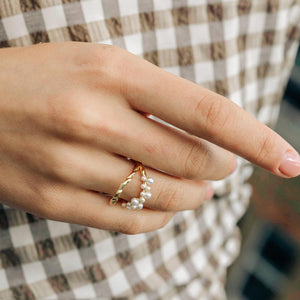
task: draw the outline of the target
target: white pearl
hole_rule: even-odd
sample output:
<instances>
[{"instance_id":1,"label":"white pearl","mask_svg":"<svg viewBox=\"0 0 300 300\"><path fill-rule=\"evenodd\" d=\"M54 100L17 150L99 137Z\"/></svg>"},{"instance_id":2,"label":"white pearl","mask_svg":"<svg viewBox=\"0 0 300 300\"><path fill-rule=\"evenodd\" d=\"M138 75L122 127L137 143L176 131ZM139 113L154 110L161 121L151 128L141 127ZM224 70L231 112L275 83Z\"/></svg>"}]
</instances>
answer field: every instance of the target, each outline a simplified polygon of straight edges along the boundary
<instances>
[{"instance_id":1,"label":"white pearl","mask_svg":"<svg viewBox=\"0 0 300 300\"><path fill-rule=\"evenodd\" d=\"M138 208L138 205L132 205L132 209L134 209L134 210Z\"/></svg>"},{"instance_id":2,"label":"white pearl","mask_svg":"<svg viewBox=\"0 0 300 300\"><path fill-rule=\"evenodd\" d=\"M122 203L122 207L126 207L126 203Z\"/></svg>"},{"instance_id":3,"label":"white pearl","mask_svg":"<svg viewBox=\"0 0 300 300\"><path fill-rule=\"evenodd\" d=\"M140 194L141 197L145 197L146 194L143 190Z\"/></svg>"},{"instance_id":4,"label":"white pearl","mask_svg":"<svg viewBox=\"0 0 300 300\"><path fill-rule=\"evenodd\" d=\"M146 188L146 192L147 190L149 192L151 189L150 185L149 187L148 185Z\"/></svg>"},{"instance_id":5,"label":"white pearl","mask_svg":"<svg viewBox=\"0 0 300 300\"><path fill-rule=\"evenodd\" d=\"M147 177L146 176L142 176L141 179L141 180L145 182L146 180L147 182Z\"/></svg>"},{"instance_id":6,"label":"white pearl","mask_svg":"<svg viewBox=\"0 0 300 300\"><path fill-rule=\"evenodd\" d=\"M152 194L150 192L146 192L145 197L147 199L149 199L150 198Z\"/></svg>"},{"instance_id":7,"label":"white pearl","mask_svg":"<svg viewBox=\"0 0 300 300\"><path fill-rule=\"evenodd\" d=\"M134 205L138 205L139 204L139 200L136 198L132 198L131 201L132 207Z\"/></svg>"},{"instance_id":8,"label":"white pearl","mask_svg":"<svg viewBox=\"0 0 300 300\"><path fill-rule=\"evenodd\" d=\"M147 180L147 184L149 185L153 184L154 181L153 178L149 177Z\"/></svg>"},{"instance_id":9,"label":"white pearl","mask_svg":"<svg viewBox=\"0 0 300 300\"><path fill-rule=\"evenodd\" d=\"M143 204L140 203L137 208L137 209L141 210L143 208Z\"/></svg>"},{"instance_id":10,"label":"white pearl","mask_svg":"<svg viewBox=\"0 0 300 300\"><path fill-rule=\"evenodd\" d=\"M143 204L145 202L145 198L141 197L140 198L139 202Z\"/></svg>"},{"instance_id":11,"label":"white pearl","mask_svg":"<svg viewBox=\"0 0 300 300\"><path fill-rule=\"evenodd\" d=\"M125 207L129 210L132 208L129 206Z\"/></svg>"},{"instance_id":12,"label":"white pearl","mask_svg":"<svg viewBox=\"0 0 300 300\"><path fill-rule=\"evenodd\" d=\"M147 187L146 183L143 183L141 186L142 189L145 189Z\"/></svg>"}]
</instances>

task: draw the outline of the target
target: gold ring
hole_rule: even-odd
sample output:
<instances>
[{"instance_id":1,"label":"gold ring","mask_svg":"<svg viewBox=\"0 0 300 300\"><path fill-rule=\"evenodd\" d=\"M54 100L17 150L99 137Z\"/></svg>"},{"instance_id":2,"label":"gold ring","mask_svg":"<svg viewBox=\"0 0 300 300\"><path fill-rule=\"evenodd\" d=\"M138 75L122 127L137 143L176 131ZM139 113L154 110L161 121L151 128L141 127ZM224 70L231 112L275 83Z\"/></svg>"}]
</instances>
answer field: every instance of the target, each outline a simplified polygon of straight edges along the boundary
<instances>
[{"instance_id":1,"label":"gold ring","mask_svg":"<svg viewBox=\"0 0 300 300\"><path fill-rule=\"evenodd\" d=\"M154 181L150 176L148 179L147 175L146 170L143 164L139 162L135 162L135 165L133 170L124 180L120 185L114 196L110 199L110 205L114 205L117 203L124 188L133 178L136 173L140 171L141 180L142 184L141 185L141 190L140 194L138 198L132 198L130 202L123 202L121 205L129 210L131 209L136 210L136 209L141 210L143 207L146 200L151 198L150 186Z\"/></svg>"}]
</instances>

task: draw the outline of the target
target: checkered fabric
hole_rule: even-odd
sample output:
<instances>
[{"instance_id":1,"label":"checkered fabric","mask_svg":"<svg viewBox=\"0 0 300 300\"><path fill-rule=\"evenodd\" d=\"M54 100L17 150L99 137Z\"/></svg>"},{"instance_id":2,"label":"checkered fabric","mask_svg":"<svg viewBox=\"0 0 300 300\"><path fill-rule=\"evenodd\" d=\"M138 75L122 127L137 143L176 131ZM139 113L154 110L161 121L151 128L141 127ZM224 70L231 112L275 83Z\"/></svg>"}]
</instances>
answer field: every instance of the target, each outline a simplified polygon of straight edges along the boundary
<instances>
[{"instance_id":1,"label":"checkered fabric","mask_svg":"<svg viewBox=\"0 0 300 300\"><path fill-rule=\"evenodd\" d=\"M113 44L122 47L171 72L224 95L244 108L271 127L277 119L280 99L295 57L299 38L300 10L299 1L285 0L222 0L0 0L0 47L25 46L41 42L76 41ZM238 170L227 179L213 183L216 192L213 200L206 202L199 209L178 213L166 227L154 232L132 236L39 218L33 215L0 204L0 299L220 299L226 299L224 288L226 269L234 260L239 253L241 237L236 223L246 210L251 192L249 185L245 183L251 174L252 166L240 158Z\"/></svg>"}]
</instances>

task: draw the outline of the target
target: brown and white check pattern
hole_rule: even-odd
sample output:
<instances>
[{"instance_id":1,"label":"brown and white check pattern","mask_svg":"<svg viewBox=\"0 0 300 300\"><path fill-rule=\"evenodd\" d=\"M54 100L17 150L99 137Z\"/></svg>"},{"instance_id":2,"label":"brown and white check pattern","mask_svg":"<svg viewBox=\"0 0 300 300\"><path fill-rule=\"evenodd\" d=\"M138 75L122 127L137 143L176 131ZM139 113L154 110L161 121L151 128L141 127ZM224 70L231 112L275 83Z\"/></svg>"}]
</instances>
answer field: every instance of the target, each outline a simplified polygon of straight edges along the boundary
<instances>
[{"instance_id":1,"label":"brown and white check pattern","mask_svg":"<svg viewBox=\"0 0 300 300\"><path fill-rule=\"evenodd\" d=\"M124 48L173 73L195 82L226 96L243 107L267 125L272 126L276 120L281 96L294 60L299 39L300 5L299 0L238 0L47 0L0 0L0 47L25 46L41 42L76 41L113 44ZM0 299L210 299L225 299L224 284L226 277L226 268L233 262L239 251L241 237L236 223L246 210L252 189L245 182L251 174L252 167L240 158L238 171L225 180L213 183L216 191L214 198L195 211L187 211L177 214L165 228L151 233L130 236L77 225L47 220L0 204Z\"/></svg>"}]
</instances>

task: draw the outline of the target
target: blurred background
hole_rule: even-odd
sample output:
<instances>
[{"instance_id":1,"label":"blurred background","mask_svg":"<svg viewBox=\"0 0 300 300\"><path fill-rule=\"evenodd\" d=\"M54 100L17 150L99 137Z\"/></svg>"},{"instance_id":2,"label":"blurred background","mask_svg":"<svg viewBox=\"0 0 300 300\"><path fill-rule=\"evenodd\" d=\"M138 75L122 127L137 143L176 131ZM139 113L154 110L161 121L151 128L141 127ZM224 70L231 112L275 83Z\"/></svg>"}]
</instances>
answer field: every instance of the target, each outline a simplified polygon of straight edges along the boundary
<instances>
[{"instance_id":1,"label":"blurred background","mask_svg":"<svg viewBox=\"0 0 300 300\"><path fill-rule=\"evenodd\" d=\"M250 180L253 187L253 193L248 211L238 224L242 233L242 246L240 256L229 269L226 288L228 300L267 300L271 299L288 300L300 300L300 178L286 180L275 176L261 169L256 168ZM282 101L279 118L275 130L296 148L300 154L300 48L299 48L295 64Z\"/></svg>"}]
</instances>

